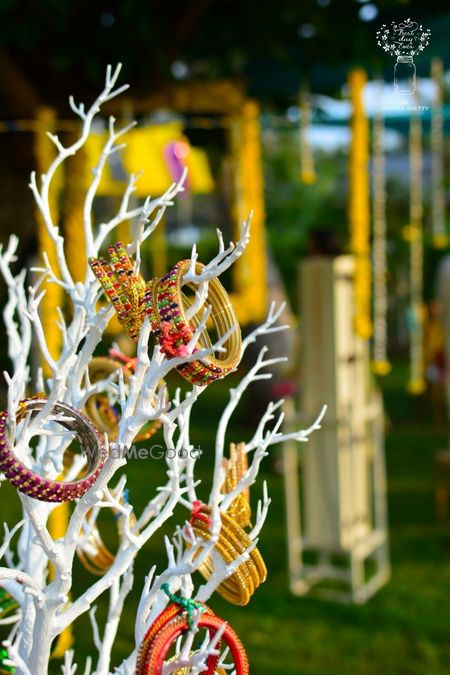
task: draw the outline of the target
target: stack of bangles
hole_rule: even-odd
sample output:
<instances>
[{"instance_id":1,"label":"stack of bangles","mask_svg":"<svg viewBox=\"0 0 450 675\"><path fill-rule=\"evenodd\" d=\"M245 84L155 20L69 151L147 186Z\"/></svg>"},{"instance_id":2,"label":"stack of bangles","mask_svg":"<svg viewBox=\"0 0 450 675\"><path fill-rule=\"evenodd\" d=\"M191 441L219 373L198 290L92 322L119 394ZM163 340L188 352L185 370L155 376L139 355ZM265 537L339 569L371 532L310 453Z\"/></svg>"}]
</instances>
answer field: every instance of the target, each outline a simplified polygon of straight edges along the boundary
<instances>
[{"instance_id":1,"label":"stack of bangles","mask_svg":"<svg viewBox=\"0 0 450 675\"><path fill-rule=\"evenodd\" d=\"M112 565L115 559L115 555L105 546L96 523L91 526L89 521L90 513L88 512L86 519L82 526L79 536L79 542L76 550L79 560L88 571L95 575L100 576L104 575ZM119 537L123 530L122 526L123 520L123 513L117 509L112 510L117 523ZM135 514L130 514L130 525L132 528L136 521ZM126 490L119 501L123 504L127 504Z\"/></svg>"},{"instance_id":2,"label":"stack of bangles","mask_svg":"<svg viewBox=\"0 0 450 675\"><path fill-rule=\"evenodd\" d=\"M233 491L247 472L248 468L248 461L245 443L230 443L230 458L223 460L226 473L225 481L222 487L222 493L229 494ZM249 490L247 487L235 498L227 510L227 514L242 528L250 527L251 511L249 500Z\"/></svg>"},{"instance_id":3,"label":"stack of bangles","mask_svg":"<svg viewBox=\"0 0 450 675\"><path fill-rule=\"evenodd\" d=\"M106 432L110 441L114 441L117 437L119 422L119 414L111 404L106 393L100 393L91 395L87 400L84 408L84 412L94 423L100 432ZM89 363L89 380L93 384L102 380L110 379L117 382L120 369L122 370L124 382L127 386L131 377L134 360L130 359L124 364L117 360L107 357L93 357ZM134 439L135 443L151 438L162 425L161 420L155 420L146 425Z\"/></svg>"},{"instance_id":4,"label":"stack of bangles","mask_svg":"<svg viewBox=\"0 0 450 675\"><path fill-rule=\"evenodd\" d=\"M233 629L225 622L214 614L207 606L194 601L181 598L168 606L157 618L146 633L139 650L136 666L136 675L162 675L165 664L176 661L177 656L171 656L171 650L177 649L178 638L187 632L193 626L192 611L197 610L199 614L196 624L196 630L206 630L209 634L209 640L213 639L216 632L224 626L224 630L216 647L219 652L223 644L228 649L234 664L226 670L218 665L220 657L219 653L212 653L207 659L205 672L209 675L222 675L230 669L238 675L248 675L249 671L248 659L244 647ZM189 667L184 667L176 671L177 675L187 675L191 672Z\"/></svg>"},{"instance_id":5,"label":"stack of bangles","mask_svg":"<svg viewBox=\"0 0 450 675\"><path fill-rule=\"evenodd\" d=\"M135 273L132 263L126 252L125 246L121 241L108 248L111 265L103 258L98 259L91 257L88 261L95 275L100 282L108 298L113 305L120 322L134 341L138 340L141 327L145 317L145 312L142 305L142 299L146 290L146 285L140 276Z\"/></svg>"},{"instance_id":6,"label":"stack of bangles","mask_svg":"<svg viewBox=\"0 0 450 675\"><path fill-rule=\"evenodd\" d=\"M193 349L191 343L200 320L195 316L189 321L186 313L192 303L182 290L184 286L190 290L197 291L197 284L190 282L185 283L184 278L190 267L191 260L179 261L173 269L160 279L156 278L146 284L134 271L133 264L126 254L124 244L120 242L108 249L111 257L111 266L103 259L90 258L89 263L115 309L119 318L133 340L137 340L146 314L150 317L151 326L162 352L169 358L188 356L200 348L211 348L212 344L208 331L204 329ZM228 294L217 278L209 280L206 302L211 308L210 320L214 327L217 339L232 331L224 345L225 352L211 355L177 366L179 373L192 384L205 386L216 380L224 377L238 366L241 357L242 341L239 323ZM200 263L196 263L195 272L198 276L205 267Z\"/></svg>"},{"instance_id":7,"label":"stack of bangles","mask_svg":"<svg viewBox=\"0 0 450 675\"><path fill-rule=\"evenodd\" d=\"M72 481L62 481L45 478L27 467L18 459L11 449L7 430L8 416L7 410L0 414L0 470L16 489L26 495L45 502L61 502L72 501L80 497L94 485L107 458L107 452L101 436L99 432L89 419L80 412L64 402L57 401L52 407L51 412L56 422L66 429L74 432L75 437L87 459L87 467L86 472L82 477ZM46 397L36 397L20 401L17 420L21 421L28 413L34 416L46 405L47 401ZM63 416L60 420L57 416Z\"/></svg>"},{"instance_id":8,"label":"stack of bangles","mask_svg":"<svg viewBox=\"0 0 450 675\"><path fill-rule=\"evenodd\" d=\"M228 577L218 586L217 591L222 597L233 604L243 606L247 604L254 592L267 577L267 570L261 555L256 547L253 547L245 561L239 564L232 574ZM199 571L207 581L214 574L214 556L220 556L226 565L230 565L240 556L252 546L252 541L238 523L226 513L221 513L221 528L218 540L211 555L200 565ZM210 507L200 502L194 502L190 521L194 533L198 538L208 541L211 536L211 511Z\"/></svg>"}]
</instances>

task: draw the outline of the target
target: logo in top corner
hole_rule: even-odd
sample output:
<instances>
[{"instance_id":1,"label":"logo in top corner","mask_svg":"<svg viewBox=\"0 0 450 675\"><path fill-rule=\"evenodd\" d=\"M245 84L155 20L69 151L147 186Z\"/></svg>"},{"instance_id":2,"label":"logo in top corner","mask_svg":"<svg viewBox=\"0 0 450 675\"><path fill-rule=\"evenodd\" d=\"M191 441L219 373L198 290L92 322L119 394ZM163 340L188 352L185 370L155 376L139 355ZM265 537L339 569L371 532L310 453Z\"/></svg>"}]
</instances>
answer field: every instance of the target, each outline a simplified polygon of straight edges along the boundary
<instances>
[{"instance_id":1,"label":"logo in top corner","mask_svg":"<svg viewBox=\"0 0 450 675\"><path fill-rule=\"evenodd\" d=\"M377 32L377 43L383 50L396 58L396 62L394 68L394 86L395 90L402 94L410 95L414 94L416 87L416 69L414 61L414 56L424 50L429 43L431 31L409 18L402 22L398 23L394 21L389 25L383 24Z\"/></svg>"}]
</instances>

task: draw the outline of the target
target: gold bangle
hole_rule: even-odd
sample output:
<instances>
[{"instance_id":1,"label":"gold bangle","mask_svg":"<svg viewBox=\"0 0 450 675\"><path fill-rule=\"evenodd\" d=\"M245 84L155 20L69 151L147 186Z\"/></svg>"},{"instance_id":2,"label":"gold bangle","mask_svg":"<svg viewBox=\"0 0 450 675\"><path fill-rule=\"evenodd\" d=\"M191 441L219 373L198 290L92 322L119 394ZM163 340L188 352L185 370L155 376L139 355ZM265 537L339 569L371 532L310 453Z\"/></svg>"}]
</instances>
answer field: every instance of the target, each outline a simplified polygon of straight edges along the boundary
<instances>
[{"instance_id":1,"label":"gold bangle","mask_svg":"<svg viewBox=\"0 0 450 675\"><path fill-rule=\"evenodd\" d=\"M224 483L221 490L223 494L230 494L248 471L248 458L245 449L245 443L241 443L235 444L230 442L230 455L229 459L224 458L223 465L226 471L226 475ZM251 509L249 501L250 495L250 489L247 487L234 499L227 511L228 515L243 528L249 527L251 523Z\"/></svg>"},{"instance_id":2,"label":"gold bangle","mask_svg":"<svg viewBox=\"0 0 450 675\"><path fill-rule=\"evenodd\" d=\"M114 441L117 437L119 424L119 417L111 405L107 395L102 393L98 393L89 397L85 403L84 412L94 423L101 432L106 432L110 441ZM125 384L128 384L132 373L132 362L125 364L108 357L93 357L89 363L89 379L91 383L95 383L104 379L110 379L115 376L114 380L117 382L120 369L122 371ZM134 440L136 442L147 440L156 433L163 423L159 420L155 420L144 426Z\"/></svg>"},{"instance_id":3,"label":"gold bangle","mask_svg":"<svg viewBox=\"0 0 450 675\"><path fill-rule=\"evenodd\" d=\"M265 581L267 574L267 568L258 550L255 546L249 553L249 557L236 568L233 573L218 586L217 591L220 595L233 604L240 605L246 605L249 601L251 596L261 583ZM251 546L252 542L240 525L226 513L221 513L221 528L218 540L214 547L215 553L221 556L227 565L231 564ZM196 503L193 510L191 525L196 536L206 541L210 540L210 522L211 510L209 506ZM214 561L213 556L208 556L206 560L200 565L199 570L206 580L210 579L214 571Z\"/></svg>"},{"instance_id":4,"label":"gold bangle","mask_svg":"<svg viewBox=\"0 0 450 675\"><path fill-rule=\"evenodd\" d=\"M86 525L89 526L89 511L79 533L80 542L77 546L76 550L78 558L87 571L97 576L101 576L107 572L110 568L115 560L115 556L105 545L102 539L98 528L95 523L90 532L86 535ZM124 515L118 508L113 508L112 511L117 522L119 536L123 531L121 524ZM130 518L130 526L133 527L136 523L136 518L132 512ZM128 503L126 497L126 493L121 496L120 503L124 505Z\"/></svg>"}]
</instances>

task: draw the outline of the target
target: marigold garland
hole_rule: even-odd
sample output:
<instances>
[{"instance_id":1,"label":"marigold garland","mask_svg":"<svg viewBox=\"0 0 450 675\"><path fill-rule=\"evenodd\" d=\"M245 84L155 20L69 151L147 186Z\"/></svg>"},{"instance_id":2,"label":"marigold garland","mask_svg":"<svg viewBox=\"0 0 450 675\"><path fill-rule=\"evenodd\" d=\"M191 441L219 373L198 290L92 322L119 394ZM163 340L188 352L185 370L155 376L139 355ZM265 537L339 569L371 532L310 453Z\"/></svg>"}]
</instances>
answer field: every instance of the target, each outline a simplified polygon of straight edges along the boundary
<instances>
[{"instance_id":1,"label":"marigold garland","mask_svg":"<svg viewBox=\"0 0 450 675\"><path fill-rule=\"evenodd\" d=\"M370 314L371 288L371 267L369 254L370 220L368 163L369 159L369 129L363 101L363 93L367 78L365 71L361 69L355 69L350 72L348 79L353 112L351 124L352 132L349 167L349 208L350 248L355 257L355 311L354 324L356 333L363 338L369 338L372 333L372 324Z\"/></svg>"}]
</instances>

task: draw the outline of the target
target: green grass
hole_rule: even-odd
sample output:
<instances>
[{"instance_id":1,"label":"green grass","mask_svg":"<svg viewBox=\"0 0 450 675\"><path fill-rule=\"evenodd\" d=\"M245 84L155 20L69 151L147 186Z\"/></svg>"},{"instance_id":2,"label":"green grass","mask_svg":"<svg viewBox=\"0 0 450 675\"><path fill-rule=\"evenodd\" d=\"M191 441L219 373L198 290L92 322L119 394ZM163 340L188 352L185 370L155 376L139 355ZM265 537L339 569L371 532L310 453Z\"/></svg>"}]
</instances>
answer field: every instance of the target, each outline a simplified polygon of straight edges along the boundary
<instances>
[{"instance_id":1,"label":"green grass","mask_svg":"<svg viewBox=\"0 0 450 675\"><path fill-rule=\"evenodd\" d=\"M345 606L310 598L295 598L288 592L283 485L282 477L274 471L274 456L265 460L258 485L253 490L254 504L260 494L262 478L268 481L272 502L268 520L261 536L260 547L269 571L268 580L256 593L247 607L237 608L214 596L210 602L213 609L236 629L248 650L252 673L259 675L280 674L289 675L443 675L449 672L450 650L448 634L450 583L450 530L435 523L433 453L446 443L447 429L443 423L432 424L433 416L427 398L412 399L404 391L406 376L404 365L399 364L383 384L389 421L386 450L388 471L390 536L393 573L390 583L363 607ZM162 569L165 559L160 532L145 548L135 564L135 591L127 602L115 648L114 665L131 650L136 605L144 576L154 562ZM207 481L211 474L211 448L216 420L225 401L228 382L211 386L196 412L193 438L205 451L199 466L202 477ZM154 489L163 479L163 463L149 460L145 463L133 460L127 468L131 498L139 507L154 494ZM75 628L80 667L85 655L92 652L91 633L88 620L84 616ZM249 396L235 422L230 440L248 437L251 432L248 425L253 399ZM7 487L2 487L2 513L11 517L18 500ZM74 595L79 594L90 581L89 575L78 564L74 576ZM185 515L178 511L164 529L168 534ZM104 603L99 603L99 617L104 613ZM113 527L107 533L112 537ZM51 672L60 672L56 666Z\"/></svg>"}]
</instances>

